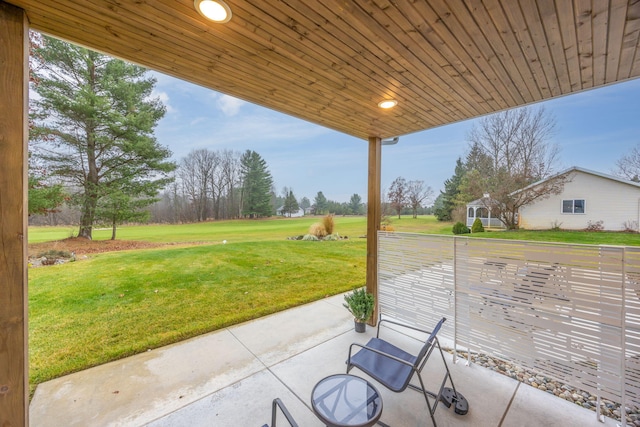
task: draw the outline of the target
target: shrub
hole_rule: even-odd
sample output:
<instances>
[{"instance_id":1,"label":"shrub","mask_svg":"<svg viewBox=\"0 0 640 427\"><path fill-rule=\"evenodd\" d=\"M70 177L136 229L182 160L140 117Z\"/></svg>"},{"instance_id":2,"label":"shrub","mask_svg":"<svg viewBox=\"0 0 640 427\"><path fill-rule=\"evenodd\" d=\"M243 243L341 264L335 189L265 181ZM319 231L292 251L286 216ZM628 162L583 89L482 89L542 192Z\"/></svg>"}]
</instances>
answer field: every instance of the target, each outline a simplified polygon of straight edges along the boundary
<instances>
[{"instance_id":1,"label":"shrub","mask_svg":"<svg viewBox=\"0 0 640 427\"><path fill-rule=\"evenodd\" d=\"M319 238L321 238L327 235L328 234L325 227L323 223L315 223L311 225L309 230L309 234L313 235Z\"/></svg>"},{"instance_id":2,"label":"shrub","mask_svg":"<svg viewBox=\"0 0 640 427\"><path fill-rule=\"evenodd\" d=\"M624 232L635 233L639 232L638 231L638 222L634 220L628 220L623 223L623 226Z\"/></svg>"},{"instance_id":3,"label":"shrub","mask_svg":"<svg viewBox=\"0 0 640 427\"><path fill-rule=\"evenodd\" d=\"M601 220L593 222L592 221L588 221L587 228L586 226L585 231L603 231L604 229L603 222L604 221Z\"/></svg>"},{"instance_id":4,"label":"shrub","mask_svg":"<svg viewBox=\"0 0 640 427\"><path fill-rule=\"evenodd\" d=\"M452 229L453 233L457 235L459 234L463 234L470 233L469 229L466 225L461 222L456 222L458 223L455 223Z\"/></svg>"},{"instance_id":5,"label":"shrub","mask_svg":"<svg viewBox=\"0 0 640 427\"><path fill-rule=\"evenodd\" d=\"M51 249L46 251L39 254L38 258L46 257L44 258L63 258L68 259L72 257L72 254L69 252L61 250L60 250Z\"/></svg>"},{"instance_id":6,"label":"shrub","mask_svg":"<svg viewBox=\"0 0 640 427\"><path fill-rule=\"evenodd\" d=\"M345 303L343 303L343 306L348 309L357 321L362 322L366 322L372 315L375 303L373 294L367 292L365 288L354 289L353 292L344 296Z\"/></svg>"},{"instance_id":7,"label":"shrub","mask_svg":"<svg viewBox=\"0 0 640 427\"><path fill-rule=\"evenodd\" d=\"M551 229L549 230L554 231L561 231L561 228L562 222L559 222L556 220L552 222Z\"/></svg>"},{"instance_id":8,"label":"shrub","mask_svg":"<svg viewBox=\"0 0 640 427\"><path fill-rule=\"evenodd\" d=\"M482 224L482 222L480 218L476 218L472 225L471 230L472 233L484 232L485 230Z\"/></svg>"},{"instance_id":9,"label":"shrub","mask_svg":"<svg viewBox=\"0 0 640 427\"><path fill-rule=\"evenodd\" d=\"M322 223L326 232L326 234L330 235L333 234L335 226L334 220L334 216L333 214L329 214L325 216L324 216L322 220Z\"/></svg>"},{"instance_id":10,"label":"shrub","mask_svg":"<svg viewBox=\"0 0 640 427\"><path fill-rule=\"evenodd\" d=\"M312 234L307 234L303 236L301 240L306 241L318 241L319 239L319 238Z\"/></svg>"},{"instance_id":11,"label":"shrub","mask_svg":"<svg viewBox=\"0 0 640 427\"><path fill-rule=\"evenodd\" d=\"M324 237L323 240L328 241L333 241L340 240L340 238L339 234L335 233L337 234L330 234Z\"/></svg>"}]
</instances>

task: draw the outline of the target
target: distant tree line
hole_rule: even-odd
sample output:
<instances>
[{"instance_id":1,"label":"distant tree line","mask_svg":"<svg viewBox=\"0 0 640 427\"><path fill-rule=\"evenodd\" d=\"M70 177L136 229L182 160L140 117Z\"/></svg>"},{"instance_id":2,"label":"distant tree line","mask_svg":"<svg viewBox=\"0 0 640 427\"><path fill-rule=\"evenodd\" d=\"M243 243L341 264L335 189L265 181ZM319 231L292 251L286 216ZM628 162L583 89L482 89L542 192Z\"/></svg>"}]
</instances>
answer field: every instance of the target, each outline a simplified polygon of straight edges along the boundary
<instances>
[{"instance_id":1,"label":"distant tree line","mask_svg":"<svg viewBox=\"0 0 640 427\"><path fill-rule=\"evenodd\" d=\"M229 150L219 150L197 149L178 162L174 180L162 193L159 201L151 206L151 221L156 222L175 223L244 218L261 218L278 214L288 217L302 209L305 213L316 215L332 213L336 215L362 215L366 209L359 194L353 194L349 202L344 203L328 200L320 190L311 203L308 197L297 198L292 187L285 187L277 194L266 162L257 152L248 150L243 153Z\"/></svg>"},{"instance_id":2,"label":"distant tree line","mask_svg":"<svg viewBox=\"0 0 640 427\"><path fill-rule=\"evenodd\" d=\"M151 207L152 221L172 223L197 222L213 219L259 218L273 215L274 209L272 204L273 180L265 160L255 151L247 150L243 153L230 150L197 149L192 151L178 163L173 183L162 194L160 200Z\"/></svg>"}]
</instances>

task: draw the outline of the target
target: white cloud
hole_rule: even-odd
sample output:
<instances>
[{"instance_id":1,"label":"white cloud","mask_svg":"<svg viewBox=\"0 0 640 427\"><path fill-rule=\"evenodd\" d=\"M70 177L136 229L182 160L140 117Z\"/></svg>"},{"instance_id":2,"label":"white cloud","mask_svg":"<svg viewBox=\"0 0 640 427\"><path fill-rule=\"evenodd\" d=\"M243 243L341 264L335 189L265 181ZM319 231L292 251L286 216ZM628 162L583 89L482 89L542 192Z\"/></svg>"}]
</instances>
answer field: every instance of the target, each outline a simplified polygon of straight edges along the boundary
<instances>
[{"instance_id":1,"label":"white cloud","mask_svg":"<svg viewBox=\"0 0 640 427\"><path fill-rule=\"evenodd\" d=\"M217 100L218 107L225 115L229 117L234 116L239 113L240 109L246 102L228 95L223 95Z\"/></svg>"},{"instance_id":2,"label":"white cloud","mask_svg":"<svg viewBox=\"0 0 640 427\"><path fill-rule=\"evenodd\" d=\"M166 92L153 90L151 94L151 98L159 98L160 100L165 106L168 113L175 113L177 110L170 105L169 100L169 96Z\"/></svg>"},{"instance_id":3,"label":"white cloud","mask_svg":"<svg viewBox=\"0 0 640 427\"><path fill-rule=\"evenodd\" d=\"M204 117L197 117L189 122L189 125L192 126L198 125L198 124L206 122L208 120Z\"/></svg>"}]
</instances>

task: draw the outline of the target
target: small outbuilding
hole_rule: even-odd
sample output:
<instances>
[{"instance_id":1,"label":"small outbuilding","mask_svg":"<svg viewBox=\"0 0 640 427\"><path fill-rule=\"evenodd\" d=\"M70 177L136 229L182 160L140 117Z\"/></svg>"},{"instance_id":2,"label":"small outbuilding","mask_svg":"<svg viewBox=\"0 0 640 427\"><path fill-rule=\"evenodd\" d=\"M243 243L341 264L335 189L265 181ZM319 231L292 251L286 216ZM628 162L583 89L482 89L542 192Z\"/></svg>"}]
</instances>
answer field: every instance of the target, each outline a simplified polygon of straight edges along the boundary
<instances>
[{"instance_id":1,"label":"small outbuilding","mask_svg":"<svg viewBox=\"0 0 640 427\"><path fill-rule=\"evenodd\" d=\"M289 213L283 213L284 205L276 210L276 215L281 216L289 217L290 218L294 218L303 217L305 214L305 210L300 208L297 211Z\"/></svg>"},{"instance_id":2,"label":"small outbuilding","mask_svg":"<svg viewBox=\"0 0 640 427\"><path fill-rule=\"evenodd\" d=\"M476 218L480 219L484 228L504 228L504 224L496 217L492 217L490 208L491 202L490 195L486 194L481 198L470 202L466 205L467 213L466 226L471 227Z\"/></svg>"},{"instance_id":3,"label":"small outbuilding","mask_svg":"<svg viewBox=\"0 0 640 427\"><path fill-rule=\"evenodd\" d=\"M568 179L560 193L519 208L519 227L525 229L548 229L556 227L569 230L580 230L593 227L611 231L639 231L640 215L640 183L578 167L572 167L557 175L568 174ZM542 184L547 180L543 180L533 184L527 188Z\"/></svg>"}]
</instances>

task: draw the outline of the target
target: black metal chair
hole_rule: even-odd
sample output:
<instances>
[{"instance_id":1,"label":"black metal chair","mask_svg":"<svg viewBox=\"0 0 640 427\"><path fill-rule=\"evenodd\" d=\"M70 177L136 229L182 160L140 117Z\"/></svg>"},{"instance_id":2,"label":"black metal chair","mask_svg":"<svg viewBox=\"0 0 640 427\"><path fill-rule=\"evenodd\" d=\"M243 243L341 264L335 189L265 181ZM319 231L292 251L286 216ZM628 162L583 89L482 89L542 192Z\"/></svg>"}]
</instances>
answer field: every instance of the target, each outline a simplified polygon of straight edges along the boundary
<instances>
[{"instance_id":1,"label":"black metal chair","mask_svg":"<svg viewBox=\"0 0 640 427\"><path fill-rule=\"evenodd\" d=\"M272 401L272 410L271 427L276 427L277 413L278 407L286 419L289 423L291 427L298 427L298 425L289 412L286 407L280 399L277 398ZM265 424L261 427L269 427L269 424Z\"/></svg>"},{"instance_id":2,"label":"black metal chair","mask_svg":"<svg viewBox=\"0 0 640 427\"><path fill-rule=\"evenodd\" d=\"M366 345L355 343L350 345L347 363L347 374L352 368L356 367L367 374L386 387L395 392L402 392L408 387L423 393L425 398L434 427L436 426L434 415L439 400L449 408L453 402L456 414L465 415L468 411L468 401L455 388L443 353L436 335L447 318L442 318L431 332L422 330L408 325L381 318L378 325L376 337L371 339ZM409 353L385 340L379 338L380 334L380 328L383 323L387 323L421 332L428 336L417 356ZM421 373L429 357L435 348L439 349L446 371L437 393L429 391L425 388ZM415 374L419 378L419 386L410 383ZM360 347L356 354L352 354L354 347ZM445 387L448 380L452 387ZM430 397L434 399L433 406Z\"/></svg>"}]
</instances>

